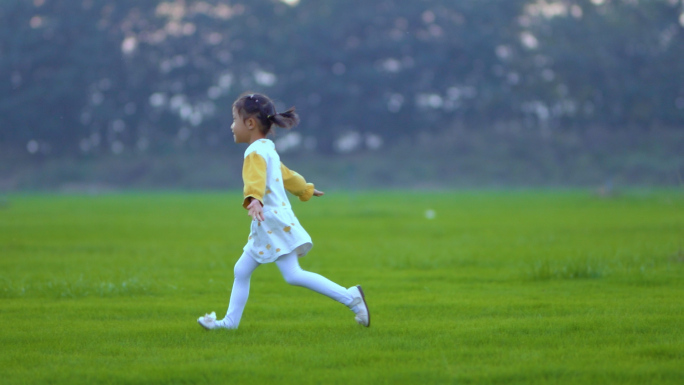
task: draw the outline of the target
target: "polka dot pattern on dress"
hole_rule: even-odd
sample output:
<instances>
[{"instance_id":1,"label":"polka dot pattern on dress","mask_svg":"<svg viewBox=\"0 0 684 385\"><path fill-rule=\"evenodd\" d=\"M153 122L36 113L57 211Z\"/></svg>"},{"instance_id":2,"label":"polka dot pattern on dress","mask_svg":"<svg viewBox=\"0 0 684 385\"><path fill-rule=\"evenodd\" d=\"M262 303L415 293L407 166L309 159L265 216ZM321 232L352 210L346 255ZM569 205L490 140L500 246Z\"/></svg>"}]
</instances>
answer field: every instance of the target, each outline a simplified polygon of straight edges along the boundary
<instances>
[{"instance_id":1,"label":"polka dot pattern on dress","mask_svg":"<svg viewBox=\"0 0 684 385\"><path fill-rule=\"evenodd\" d=\"M299 257L306 255L313 245L310 236L296 218L291 208L284 182L283 166L272 142L266 139L260 139L253 143L245 152L245 160L253 151L267 162L266 185L261 185L264 221L252 220L248 241L244 248L258 263L267 263L276 261L278 257L286 253L296 252Z\"/></svg>"}]
</instances>

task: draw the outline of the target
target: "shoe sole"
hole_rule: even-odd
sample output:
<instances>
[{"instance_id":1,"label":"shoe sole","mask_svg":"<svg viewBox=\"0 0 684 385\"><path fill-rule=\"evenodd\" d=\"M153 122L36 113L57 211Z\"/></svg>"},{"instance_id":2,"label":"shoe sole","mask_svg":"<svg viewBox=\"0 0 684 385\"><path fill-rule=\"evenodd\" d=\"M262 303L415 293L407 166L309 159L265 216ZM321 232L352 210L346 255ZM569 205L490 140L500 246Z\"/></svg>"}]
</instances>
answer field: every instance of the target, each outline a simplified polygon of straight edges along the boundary
<instances>
[{"instance_id":1,"label":"shoe sole","mask_svg":"<svg viewBox=\"0 0 684 385\"><path fill-rule=\"evenodd\" d=\"M365 306L368 317L368 325L365 325L363 326L370 327L371 322L371 318L370 313L368 306L366 302L364 293L360 285L358 285L356 286L360 293Z\"/></svg>"},{"instance_id":2,"label":"shoe sole","mask_svg":"<svg viewBox=\"0 0 684 385\"><path fill-rule=\"evenodd\" d=\"M199 321L197 321L200 326L206 330L212 330L212 329L207 327L198 320Z\"/></svg>"}]
</instances>

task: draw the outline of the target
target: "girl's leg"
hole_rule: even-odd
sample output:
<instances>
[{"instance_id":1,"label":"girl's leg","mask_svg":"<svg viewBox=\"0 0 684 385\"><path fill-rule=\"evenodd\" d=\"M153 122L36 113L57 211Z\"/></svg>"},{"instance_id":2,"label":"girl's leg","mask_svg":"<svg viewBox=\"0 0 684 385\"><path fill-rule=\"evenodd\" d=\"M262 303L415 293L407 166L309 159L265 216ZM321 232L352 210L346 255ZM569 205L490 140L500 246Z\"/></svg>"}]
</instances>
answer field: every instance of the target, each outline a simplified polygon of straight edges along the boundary
<instances>
[{"instance_id":1,"label":"girl's leg","mask_svg":"<svg viewBox=\"0 0 684 385\"><path fill-rule=\"evenodd\" d=\"M302 270L298 262L298 258L295 251L291 253L280 257L275 261L287 283L292 285L304 287L326 296L348 306L355 300L347 289L318 274Z\"/></svg>"},{"instance_id":2,"label":"girl's leg","mask_svg":"<svg viewBox=\"0 0 684 385\"><path fill-rule=\"evenodd\" d=\"M227 313L224 319L216 322L221 326L228 328L237 328L239 324L249 295L251 274L260 264L244 252L236 263L234 269L234 281L231 293L230 301Z\"/></svg>"}]
</instances>

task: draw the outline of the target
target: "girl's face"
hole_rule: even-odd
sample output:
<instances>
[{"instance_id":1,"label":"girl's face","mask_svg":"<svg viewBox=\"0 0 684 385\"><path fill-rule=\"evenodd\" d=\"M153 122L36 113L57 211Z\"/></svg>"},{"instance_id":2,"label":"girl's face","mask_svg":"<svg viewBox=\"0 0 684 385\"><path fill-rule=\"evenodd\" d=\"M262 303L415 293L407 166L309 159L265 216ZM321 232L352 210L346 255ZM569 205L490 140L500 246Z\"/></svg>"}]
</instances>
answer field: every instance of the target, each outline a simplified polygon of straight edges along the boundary
<instances>
[{"instance_id":1,"label":"girl's face","mask_svg":"<svg viewBox=\"0 0 684 385\"><path fill-rule=\"evenodd\" d=\"M231 126L231 129L233 133L235 143L248 143L251 136L250 129L246 123L248 120L243 119L239 114L236 108L233 108L232 112L233 114L233 122Z\"/></svg>"}]
</instances>

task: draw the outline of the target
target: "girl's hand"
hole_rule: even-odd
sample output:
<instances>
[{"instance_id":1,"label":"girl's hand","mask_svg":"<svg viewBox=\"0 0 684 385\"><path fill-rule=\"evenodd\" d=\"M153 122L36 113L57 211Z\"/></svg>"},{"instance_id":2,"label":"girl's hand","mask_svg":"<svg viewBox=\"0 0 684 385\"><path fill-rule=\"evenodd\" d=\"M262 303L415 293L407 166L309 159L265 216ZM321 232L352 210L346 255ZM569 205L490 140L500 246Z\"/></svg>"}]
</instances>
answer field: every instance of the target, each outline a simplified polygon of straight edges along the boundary
<instances>
[{"instance_id":1,"label":"girl's hand","mask_svg":"<svg viewBox=\"0 0 684 385\"><path fill-rule=\"evenodd\" d=\"M324 192L314 189L313 195L317 197L323 196L324 194Z\"/></svg>"},{"instance_id":2,"label":"girl's hand","mask_svg":"<svg viewBox=\"0 0 684 385\"><path fill-rule=\"evenodd\" d=\"M256 199L252 199L250 203L247 207L248 211L248 215L250 215L253 219L254 220L258 220L259 222L264 221L263 209L260 201Z\"/></svg>"}]
</instances>

